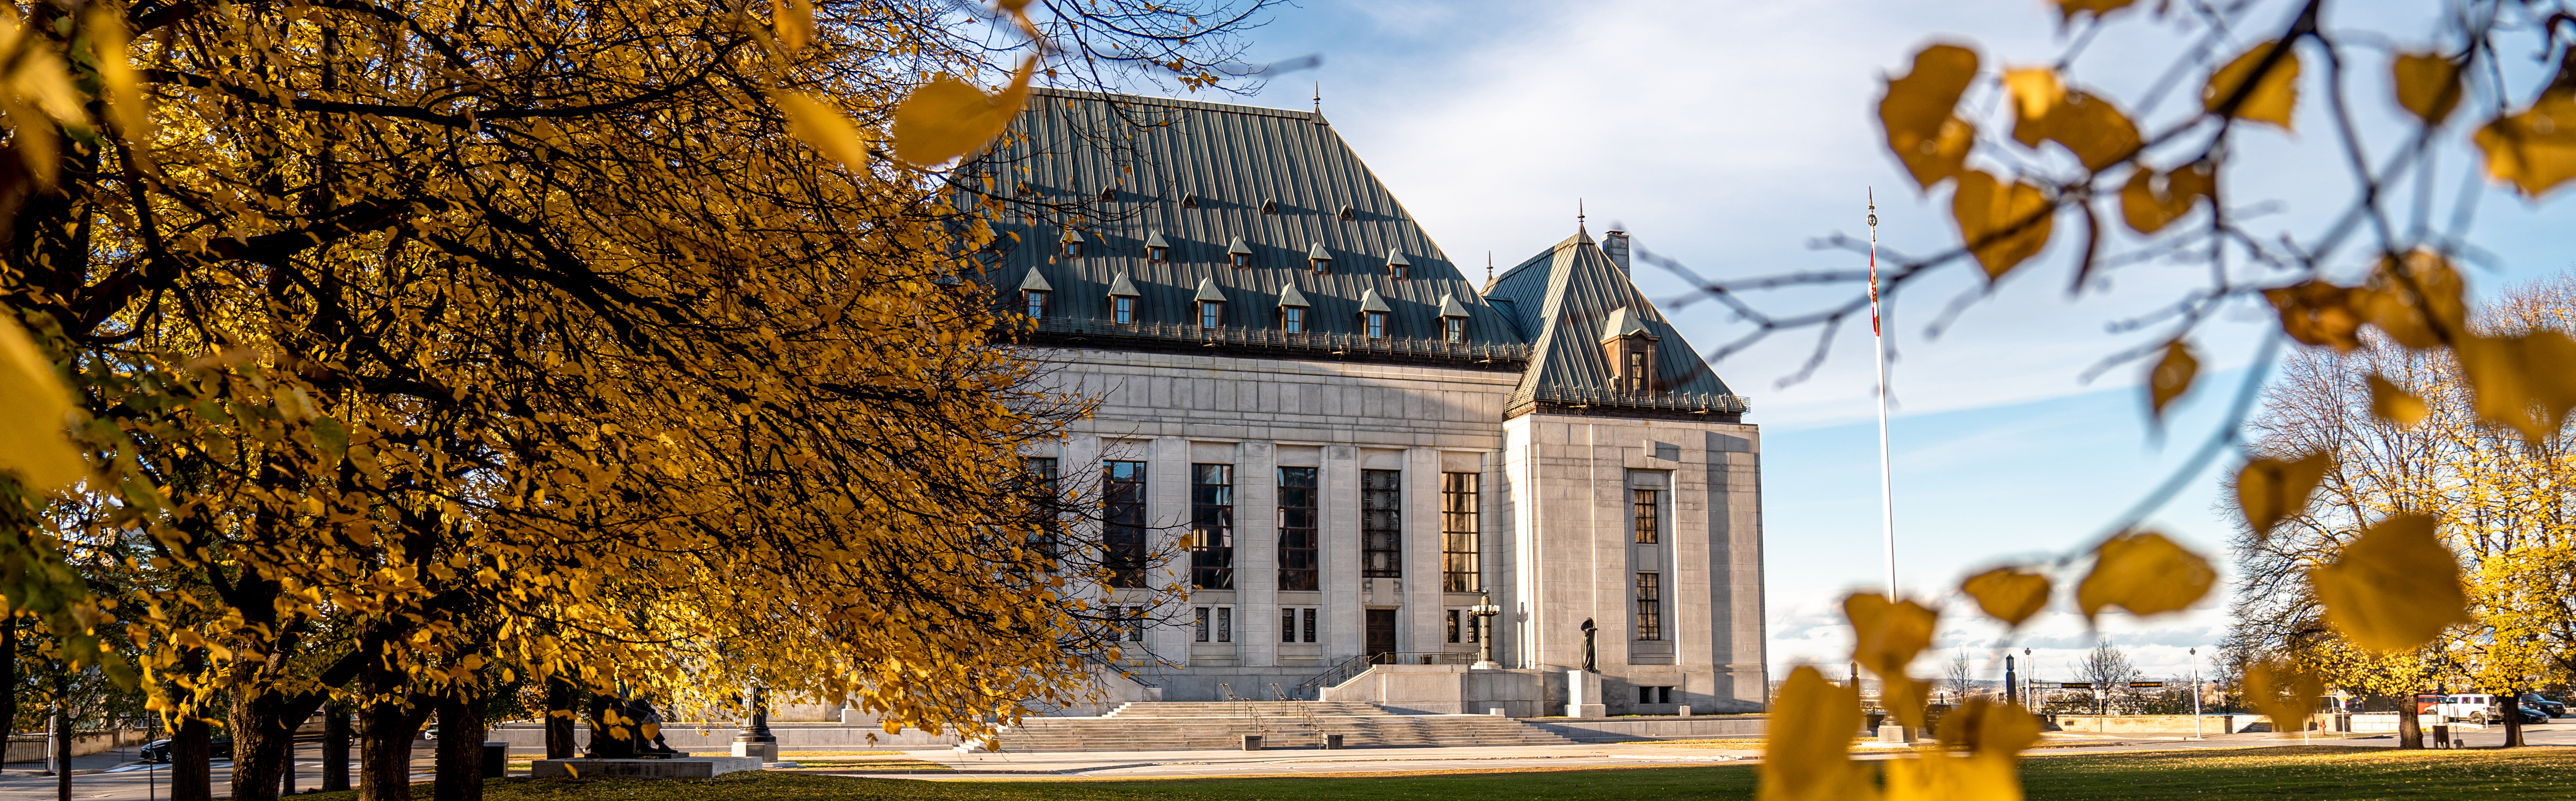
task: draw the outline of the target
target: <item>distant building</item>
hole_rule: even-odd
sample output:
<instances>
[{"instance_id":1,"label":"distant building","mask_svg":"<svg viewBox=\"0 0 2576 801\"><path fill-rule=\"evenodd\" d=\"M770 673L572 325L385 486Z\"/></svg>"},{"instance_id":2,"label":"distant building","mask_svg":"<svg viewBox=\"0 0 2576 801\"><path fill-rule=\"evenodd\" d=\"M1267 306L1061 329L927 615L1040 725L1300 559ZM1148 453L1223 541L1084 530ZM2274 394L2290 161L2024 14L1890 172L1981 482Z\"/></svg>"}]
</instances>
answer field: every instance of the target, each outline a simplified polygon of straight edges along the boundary
<instances>
[{"instance_id":1,"label":"distant building","mask_svg":"<svg viewBox=\"0 0 2576 801\"><path fill-rule=\"evenodd\" d=\"M1766 691L1758 428L1742 421L1746 408L1630 280L1627 233L1573 234L1478 286L1430 238L1318 113L1040 89L1001 146L963 176L1020 207L996 225L1007 249L988 276L1013 312L1036 318L1033 339L1065 388L1101 399L1098 414L1052 453L1060 470L1099 469L1107 482L1108 547L1185 554L1164 564L1138 566L1129 583L1193 587L1176 625L1141 627L1137 643L1168 667L1136 667L1165 700L1307 697L1374 662L1465 666L1490 636L1497 662L1521 673L1558 673L1584 663L1584 622L1597 626L1597 662L1610 714L1758 709ZM1506 611L1486 633L1463 611L1488 593ZM1112 589L1111 606L1146 592Z\"/></svg>"}]
</instances>

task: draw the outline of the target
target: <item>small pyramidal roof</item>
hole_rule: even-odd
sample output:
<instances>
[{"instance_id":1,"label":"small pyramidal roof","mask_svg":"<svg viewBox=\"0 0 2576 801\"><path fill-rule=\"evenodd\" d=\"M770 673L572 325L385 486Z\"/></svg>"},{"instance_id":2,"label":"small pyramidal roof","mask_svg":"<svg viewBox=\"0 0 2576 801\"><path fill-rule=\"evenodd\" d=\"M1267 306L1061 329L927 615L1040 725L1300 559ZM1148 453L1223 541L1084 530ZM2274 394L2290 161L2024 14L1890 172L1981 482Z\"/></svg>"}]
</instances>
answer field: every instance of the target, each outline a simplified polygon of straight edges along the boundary
<instances>
[{"instance_id":1,"label":"small pyramidal roof","mask_svg":"<svg viewBox=\"0 0 2576 801\"><path fill-rule=\"evenodd\" d=\"M1400 248L1389 251L1387 259L1387 263L1390 267L1397 266L1410 266L1410 262Z\"/></svg>"},{"instance_id":2,"label":"small pyramidal roof","mask_svg":"<svg viewBox=\"0 0 2576 801\"><path fill-rule=\"evenodd\" d=\"M1241 236L1239 235L1233 237L1227 251L1228 255L1249 255L1253 252Z\"/></svg>"},{"instance_id":3,"label":"small pyramidal roof","mask_svg":"<svg viewBox=\"0 0 2576 801\"><path fill-rule=\"evenodd\" d=\"M1362 296L1359 311L1363 313L1376 312L1382 313L1391 312L1390 308L1378 294L1374 288L1365 291Z\"/></svg>"},{"instance_id":4,"label":"small pyramidal roof","mask_svg":"<svg viewBox=\"0 0 2576 801\"><path fill-rule=\"evenodd\" d=\"M1610 317L1605 321L1599 340L1604 341L1622 338L1632 335L1641 335L1650 340L1656 340L1661 338L1645 326L1642 317L1630 308L1624 306L1612 311Z\"/></svg>"},{"instance_id":5,"label":"small pyramidal roof","mask_svg":"<svg viewBox=\"0 0 2576 801\"><path fill-rule=\"evenodd\" d=\"M1140 293L1125 272L1120 272L1115 275L1107 294L1113 297L1123 296L1130 297L1142 297Z\"/></svg>"},{"instance_id":6,"label":"small pyramidal roof","mask_svg":"<svg viewBox=\"0 0 2576 801\"><path fill-rule=\"evenodd\" d=\"M1018 289L1024 291L1053 291L1052 286L1046 280L1036 266L1032 266L1027 272L1023 281L1019 284Z\"/></svg>"},{"instance_id":7,"label":"small pyramidal roof","mask_svg":"<svg viewBox=\"0 0 2576 801\"><path fill-rule=\"evenodd\" d=\"M1292 284L1288 284L1283 287L1277 306L1284 307L1308 307L1312 305L1298 289Z\"/></svg>"},{"instance_id":8,"label":"small pyramidal roof","mask_svg":"<svg viewBox=\"0 0 2576 801\"><path fill-rule=\"evenodd\" d=\"M1082 242L1086 241L1084 236L1076 229L1068 226L1060 240L1062 242Z\"/></svg>"},{"instance_id":9,"label":"small pyramidal roof","mask_svg":"<svg viewBox=\"0 0 2576 801\"><path fill-rule=\"evenodd\" d=\"M1203 277L1196 290L1193 301L1198 302L1223 302L1227 300L1221 289L1214 282L1212 277Z\"/></svg>"},{"instance_id":10,"label":"small pyramidal roof","mask_svg":"<svg viewBox=\"0 0 2576 801\"><path fill-rule=\"evenodd\" d=\"M1329 261L1333 258L1321 242L1319 241L1313 244L1307 256L1310 261Z\"/></svg>"},{"instance_id":11,"label":"small pyramidal roof","mask_svg":"<svg viewBox=\"0 0 2576 801\"><path fill-rule=\"evenodd\" d=\"M1463 318L1471 316L1463 305L1458 302L1453 294L1444 293L1440 300L1437 316L1443 318L1456 317Z\"/></svg>"},{"instance_id":12,"label":"small pyramidal roof","mask_svg":"<svg viewBox=\"0 0 2576 801\"><path fill-rule=\"evenodd\" d=\"M1145 247L1154 248L1170 248L1168 242L1160 235L1159 231L1149 232L1148 238L1143 243Z\"/></svg>"}]
</instances>

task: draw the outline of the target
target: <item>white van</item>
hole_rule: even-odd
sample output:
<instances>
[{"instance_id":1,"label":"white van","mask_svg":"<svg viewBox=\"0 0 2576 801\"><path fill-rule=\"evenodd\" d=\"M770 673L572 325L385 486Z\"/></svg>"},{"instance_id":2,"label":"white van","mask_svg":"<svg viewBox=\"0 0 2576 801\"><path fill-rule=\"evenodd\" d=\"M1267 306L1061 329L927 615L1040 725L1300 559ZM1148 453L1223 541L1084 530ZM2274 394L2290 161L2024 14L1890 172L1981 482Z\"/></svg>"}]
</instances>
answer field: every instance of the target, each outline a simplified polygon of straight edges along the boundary
<instances>
[{"instance_id":1,"label":"white van","mask_svg":"<svg viewBox=\"0 0 2576 801\"><path fill-rule=\"evenodd\" d=\"M2490 694L2460 694L2443 696L2437 707L2439 719L2445 721L2462 720L2486 724L2501 723L2505 713L2498 696Z\"/></svg>"}]
</instances>

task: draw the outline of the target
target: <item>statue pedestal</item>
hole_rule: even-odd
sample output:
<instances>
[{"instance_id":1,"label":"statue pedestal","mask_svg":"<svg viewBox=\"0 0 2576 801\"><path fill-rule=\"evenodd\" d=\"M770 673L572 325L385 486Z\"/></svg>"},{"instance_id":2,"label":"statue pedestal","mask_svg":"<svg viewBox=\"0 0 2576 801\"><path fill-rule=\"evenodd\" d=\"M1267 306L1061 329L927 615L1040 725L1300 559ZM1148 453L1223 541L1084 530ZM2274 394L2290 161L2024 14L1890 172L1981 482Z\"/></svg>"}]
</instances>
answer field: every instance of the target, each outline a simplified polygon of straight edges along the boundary
<instances>
[{"instance_id":1,"label":"statue pedestal","mask_svg":"<svg viewBox=\"0 0 2576 801\"><path fill-rule=\"evenodd\" d=\"M761 762L741 757L685 757L662 759L595 759L585 758L537 760L532 765L532 776L536 778L561 777L602 778L702 779L733 772L761 770Z\"/></svg>"},{"instance_id":2,"label":"statue pedestal","mask_svg":"<svg viewBox=\"0 0 2576 801\"><path fill-rule=\"evenodd\" d=\"M1606 707L1601 698L1601 675L1590 671L1575 670L1567 672L1568 700L1565 713L1567 717L1582 718L1606 717Z\"/></svg>"},{"instance_id":3,"label":"statue pedestal","mask_svg":"<svg viewBox=\"0 0 2576 801\"><path fill-rule=\"evenodd\" d=\"M731 752L734 758L755 758L761 763L769 763L778 762L778 746L774 736L760 735L756 737L737 737L731 744Z\"/></svg>"}]
</instances>

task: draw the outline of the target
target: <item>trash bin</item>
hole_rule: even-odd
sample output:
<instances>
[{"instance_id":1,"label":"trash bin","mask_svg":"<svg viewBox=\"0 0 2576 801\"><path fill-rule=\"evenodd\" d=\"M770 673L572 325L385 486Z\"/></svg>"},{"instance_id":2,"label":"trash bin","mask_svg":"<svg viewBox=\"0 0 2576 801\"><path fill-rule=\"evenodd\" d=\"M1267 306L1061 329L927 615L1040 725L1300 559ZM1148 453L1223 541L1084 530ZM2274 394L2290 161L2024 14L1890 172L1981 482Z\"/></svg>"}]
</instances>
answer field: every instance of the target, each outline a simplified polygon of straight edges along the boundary
<instances>
[{"instance_id":1,"label":"trash bin","mask_svg":"<svg viewBox=\"0 0 2576 801\"><path fill-rule=\"evenodd\" d=\"M488 741L483 743L482 776L489 778L501 778L506 775L508 742Z\"/></svg>"},{"instance_id":2,"label":"trash bin","mask_svg":"<svg viewBox=\"0 0 2576 801\"><path fill-rule=\"evenodd\" d=\"M2437 724L2432 727L2432 737L2435 748L2451 748L2450 727L2445 724Z\"/></svg>"},{"instance_id":3,"label":"trash bin","mask_svg":"<svg viewBox=\"0 0 2576 801\"><path fill-rule=\"evenodd\" d=\"M1257 751L1263 749L1263 735L1242 735L1242 750L1249 751Z\"/></svg>"}]
</instances>

